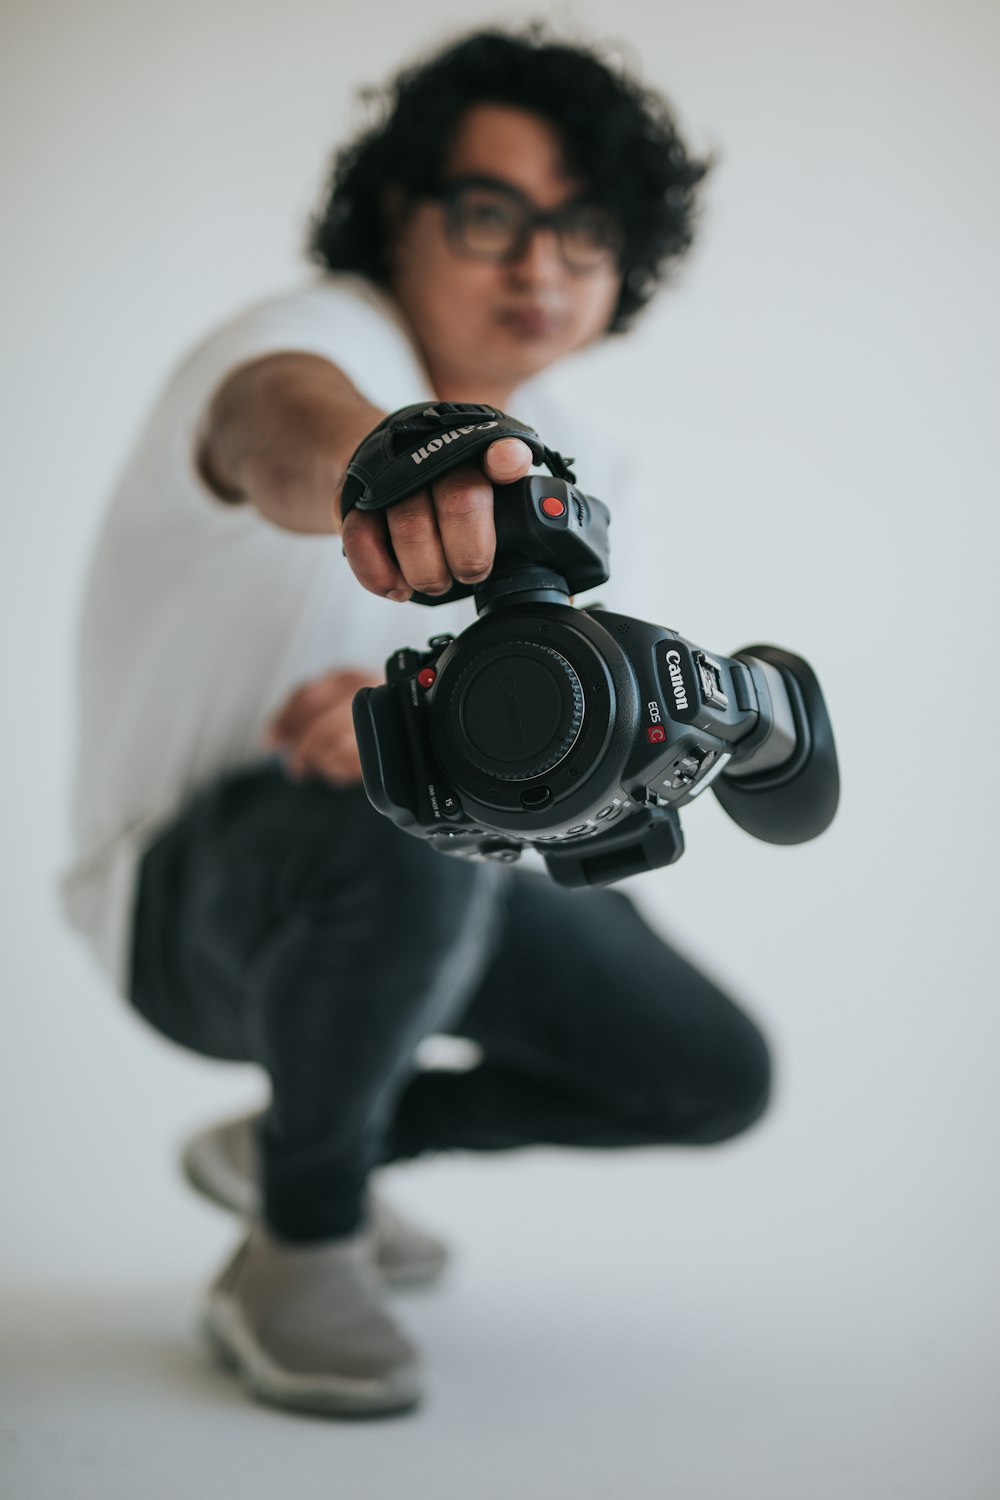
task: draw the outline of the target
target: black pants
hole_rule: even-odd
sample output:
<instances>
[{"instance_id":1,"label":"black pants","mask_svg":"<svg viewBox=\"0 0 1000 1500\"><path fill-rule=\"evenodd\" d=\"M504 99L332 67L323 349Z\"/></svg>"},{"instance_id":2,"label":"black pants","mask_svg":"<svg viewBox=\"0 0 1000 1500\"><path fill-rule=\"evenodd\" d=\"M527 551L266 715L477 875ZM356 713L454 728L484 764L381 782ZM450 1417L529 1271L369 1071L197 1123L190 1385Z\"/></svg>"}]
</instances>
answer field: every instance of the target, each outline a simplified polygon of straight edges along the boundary
<instances>
[{"instance_id":1,"label":"black pants","mask_svg":"<svg viewBox=\"0 0 1000 1500\"><path fill-rule=\"evenodd\" d=\"M230 776L202 794L148 849L142 865L134 934L131 1000L148 1022L179 1044L209 1056L260 1063L271 1079L272 1101L262 1133L264 1208L268 1224L288 1239L310 1239L349 1233L361 1219L367 1175L379 1164L446 1149L499 1150L539 1143L589 1147L715 1143L744 1129L763 1112L769 1089L769 1052L757 1028L724 994L651 931L624 896L615 890L567 892L536 872L501 870L441 855L374 812L361 790L292 782L275 764ZM413 1055L419 1040L434 1032L470 1037L482 1050L481 1062L467 1071L418 1070Z\"/></svg>"}]
</instances>

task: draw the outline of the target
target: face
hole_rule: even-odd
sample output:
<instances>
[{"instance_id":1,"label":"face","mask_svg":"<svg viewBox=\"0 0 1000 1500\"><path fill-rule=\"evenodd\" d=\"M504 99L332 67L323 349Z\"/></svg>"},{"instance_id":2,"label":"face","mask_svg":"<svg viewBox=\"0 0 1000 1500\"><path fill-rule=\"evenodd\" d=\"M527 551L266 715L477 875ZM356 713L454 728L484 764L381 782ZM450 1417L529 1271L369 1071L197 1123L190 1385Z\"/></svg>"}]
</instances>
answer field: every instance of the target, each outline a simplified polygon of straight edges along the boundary
<instances>
[{"instance_id":1,"label":"face","mask_svg":"<svg viewBox=\"0 0 1000 1500\"><path fill-rule=\"evenodd\" d=\"M437 200L419 200L403 213L390 253L390 286L422 349L435 391L441 399L487 401L502 407L517 385L564 356L591 343L607 330L619 297L620 279L614 257L583 271L565 265L554 230L538 226L513 257L502 261L468 258L448 234L446 204ZM459 124L444 171L445 183L462 178L486 178L513 188L537 210L553 211L582 196L585 185L567 173L558 137L545 120L498 104L470 108Z\"/></svg>"}]
</instances>

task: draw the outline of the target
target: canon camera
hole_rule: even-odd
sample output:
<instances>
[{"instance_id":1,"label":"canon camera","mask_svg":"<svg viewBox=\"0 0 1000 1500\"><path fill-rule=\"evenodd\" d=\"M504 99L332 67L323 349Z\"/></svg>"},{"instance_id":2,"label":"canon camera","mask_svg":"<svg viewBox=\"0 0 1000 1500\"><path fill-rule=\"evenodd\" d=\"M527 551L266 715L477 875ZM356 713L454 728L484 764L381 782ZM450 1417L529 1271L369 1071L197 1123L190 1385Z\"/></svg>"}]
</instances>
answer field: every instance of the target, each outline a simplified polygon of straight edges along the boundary
<instances>
[{"instance_id":1,"label":"canon camera","mask_svg":"<svg viewBox=\"0 0 1000 1500\"><path fill-rule=\"evenodd\" d=\"M675 861L684 850L678 811L710 787L731 817L750 834L773 843L793 844L814 838L828 826L836 811L840 785L831 724L817 679L804 659L775 646L752 645L728 657L708 651L668 629L593 606L573 607L569 597L607 581L609 510L577 487L567 462L538 446L561 477L537 474L496 490L497 552L491 576L473 590L456 584L445 600L474 592L478 618L460 636L433 636L425 650L401 648L386 662L387 685L362 690L354 699L354 718L365 787L374 806L402 828L448 853L512 862L530 845L539 849L553 878L565 886L600 885ZM480 450L498 423L482 416L492 409L449 406L406 410L438 425L392 436L397 459L419 436L425 459L441 453L450 421L454 442L477 431ZM362 464L354 504L367 495L372 472Z\"/></svg>"}]
</instances>

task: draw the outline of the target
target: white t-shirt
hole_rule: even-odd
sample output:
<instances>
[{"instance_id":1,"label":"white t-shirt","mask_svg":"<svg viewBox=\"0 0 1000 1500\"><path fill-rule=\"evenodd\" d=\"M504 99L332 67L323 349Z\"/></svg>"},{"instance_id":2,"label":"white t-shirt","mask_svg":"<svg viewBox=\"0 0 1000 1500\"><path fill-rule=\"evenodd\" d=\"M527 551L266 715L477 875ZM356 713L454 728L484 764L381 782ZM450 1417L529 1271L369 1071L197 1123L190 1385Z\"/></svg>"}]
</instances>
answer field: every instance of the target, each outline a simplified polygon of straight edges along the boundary
<instances>
[{"instance_id":1,"label":"white t-shirt","mask_svg":"<svg viewBox=\"0 0 1000 1500\"><path fill-rule=\"evenodd\" d=\"M183 361L156 403L112 496L89 573L79 636L79 737L73 796L75 860L61 881L64 910L119 988L125 989L138 864L152 836L178 813L195 791L227 771L266 758L261 738L268 722L296 685L341 666L380 669L400 645L421 646L431 634L460 630L475 617L471 600L434 609L382 600L361 588L350 571L338 536L307 536L281 530L249 504L224 504L206 487L194 464L200 426L213 393L236 366L269 353L294 350L318 354L337 364L367 399L388 411L435 395L393 300L359 276L325 275L292 292L253 306L214 332ZM576 458L580 487L604 498L613 483L617 519L625 486L621 468L588 424L554 404L540 380L510 401L512 414L532 424L549 445ZM615 587L599 591L610 606L629 596L616 567Z\"/></svg>"}]
</instances>

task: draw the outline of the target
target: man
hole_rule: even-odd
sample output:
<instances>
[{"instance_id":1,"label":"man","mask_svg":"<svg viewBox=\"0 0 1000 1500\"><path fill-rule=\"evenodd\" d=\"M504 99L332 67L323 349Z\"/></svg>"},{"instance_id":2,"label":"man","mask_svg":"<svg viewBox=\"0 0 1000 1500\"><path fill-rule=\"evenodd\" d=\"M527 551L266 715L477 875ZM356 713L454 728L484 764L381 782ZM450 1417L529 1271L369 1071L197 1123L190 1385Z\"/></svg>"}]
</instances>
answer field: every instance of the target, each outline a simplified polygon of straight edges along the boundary
<instances>
[{"instance_id":1,"label":"man","mask_svg":"<svg viewBox=\"0 0 1000 1500\"><path fill-rule=\"evenodd\" d=\"M386 1304L384 1284L429 1278L442 1268L445 1247L392 1212L371 1185L378 1166L440 1149L500 1150L539 1143L600 1147L720 1141L751 1124L768 1098L768 1049L751 1021L647 927L619 891L568 893L534 872L500 872L443 857L372 811L360 786L350 700L396 645L470 620L468 606L445 605L431 616L401 601L486 577L493 557L492 487L528 472L530 451L510 438L383 515L339 514L339 492L351 452L388 411L421 399L489 402L533 424L548 444L575 452L582 483L610 500L592 427L572 428L530 380L568 355L625 326L690 239L694 190L705 168L687 157L664 104L584 50L551 43L536 29L523 36L475 35L396 81L386 122L341 154L312 246L325 271L319 282L250 310L208 338L179 370L156 406L115 495L91 574L82 630L82 734L77 789L79 860L65 881L66 906L136 1009L168 1038L209 1056L258 1062L270 1078L271 1102L263 1117L204 1133L187 1150L188 1175L214 1198L251 1213L249 1232L207 1296L205 1330L262 1400L344 1414L408 1409L422 1394L421 1358ZM438 1032L469 1039L480 1061L464 1071L416 1067L417 1044Z\"/></svg>"}]
</instances>

